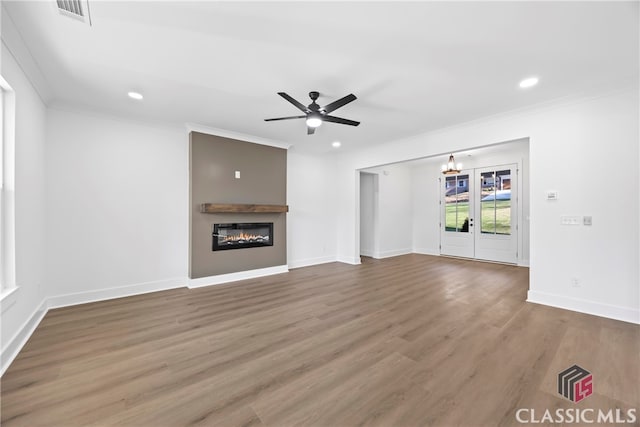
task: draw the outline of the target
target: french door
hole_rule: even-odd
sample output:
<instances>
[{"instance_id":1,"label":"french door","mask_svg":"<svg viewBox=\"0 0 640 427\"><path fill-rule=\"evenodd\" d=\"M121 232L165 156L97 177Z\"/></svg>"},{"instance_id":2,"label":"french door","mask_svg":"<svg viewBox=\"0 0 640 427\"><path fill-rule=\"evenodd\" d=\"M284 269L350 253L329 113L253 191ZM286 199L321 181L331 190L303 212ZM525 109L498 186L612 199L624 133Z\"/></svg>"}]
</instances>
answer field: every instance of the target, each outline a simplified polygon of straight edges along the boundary
<instances>
[{"instance_id":1,"label":"french door","mask_svg":"<svg viewBox=\"0 0 640 427\"><path fill-rule=\"evenodd\" d=\"M448 175L441 178L441 189L440 254L509 263L517 263L517 164L501 166L480 168L464 171L455 175Z\"/></svg>"}]
</instances>

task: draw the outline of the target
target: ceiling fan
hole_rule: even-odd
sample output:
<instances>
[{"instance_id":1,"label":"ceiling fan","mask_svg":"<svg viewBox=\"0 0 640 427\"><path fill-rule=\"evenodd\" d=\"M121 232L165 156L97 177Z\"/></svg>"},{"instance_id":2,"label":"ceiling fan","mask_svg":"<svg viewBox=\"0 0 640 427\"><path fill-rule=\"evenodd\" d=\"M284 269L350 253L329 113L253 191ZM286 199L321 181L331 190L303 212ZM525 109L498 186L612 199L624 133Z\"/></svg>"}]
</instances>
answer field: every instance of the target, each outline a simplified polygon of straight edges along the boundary
<instances>
[{"instance_id":1,"label":"ceiling fan","mask_svg":"<svg viewBox=\"0 0 640 427\"><path fill-rule=\"evenodd\" d=\"M304 113L304 115L265 119L265 121L273 121L293 119L306 118L307 130L308 135L314 134L316 128L320 126L324 121L329 122L343 124L353 126L358 126L360 122L328 115L333 111L357 99L355 95L351 94L322 107L315 102L319 96L319 92L313 91L308 94L312 101L310 105L306 107L302 104L284 92L277 93Z\"/></svg>"}]
</instances>

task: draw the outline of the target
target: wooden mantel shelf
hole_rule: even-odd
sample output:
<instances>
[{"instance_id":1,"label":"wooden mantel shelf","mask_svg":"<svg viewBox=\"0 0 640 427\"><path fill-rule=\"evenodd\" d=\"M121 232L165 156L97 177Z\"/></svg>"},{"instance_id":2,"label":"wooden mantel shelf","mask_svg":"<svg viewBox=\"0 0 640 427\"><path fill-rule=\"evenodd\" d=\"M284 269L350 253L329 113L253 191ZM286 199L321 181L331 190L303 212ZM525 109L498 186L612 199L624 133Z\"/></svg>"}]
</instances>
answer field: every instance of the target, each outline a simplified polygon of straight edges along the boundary
<instances>
[{"instance_id":1,"label":"wooden mantel shelf","mask_svg":"<svg viewBox=\"0 0 640 427\"><path fill-rule=\"evenodd\" d=\"M205 203L201 205L201 212L204 213L284 213L288 212L288 205L269 205L247 204L223 204Z\"/></svg>"}]
</instances>

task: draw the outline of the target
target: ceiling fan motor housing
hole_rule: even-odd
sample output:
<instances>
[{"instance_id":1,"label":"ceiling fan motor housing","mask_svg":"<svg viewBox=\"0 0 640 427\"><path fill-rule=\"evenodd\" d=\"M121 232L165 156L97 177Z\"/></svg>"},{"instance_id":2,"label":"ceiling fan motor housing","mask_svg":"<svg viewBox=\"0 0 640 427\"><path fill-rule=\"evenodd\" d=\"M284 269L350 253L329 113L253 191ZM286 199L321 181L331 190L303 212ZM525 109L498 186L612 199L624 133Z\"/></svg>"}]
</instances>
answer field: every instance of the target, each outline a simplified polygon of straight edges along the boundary
<instances>
[{"instance_id":1,"label":"ceiling fan motor housing","mask_svg":"<svg viewBox=\"0 0 640 427\"><path fill-rule=\"evenodd\" d=\"M312 102L308 107L310 111L317 111L321 108L320 107L316 102L319 96L319 92L315 91L313 91L309 93L309 97L311 98Z\"/></svg>"}]
</instances>

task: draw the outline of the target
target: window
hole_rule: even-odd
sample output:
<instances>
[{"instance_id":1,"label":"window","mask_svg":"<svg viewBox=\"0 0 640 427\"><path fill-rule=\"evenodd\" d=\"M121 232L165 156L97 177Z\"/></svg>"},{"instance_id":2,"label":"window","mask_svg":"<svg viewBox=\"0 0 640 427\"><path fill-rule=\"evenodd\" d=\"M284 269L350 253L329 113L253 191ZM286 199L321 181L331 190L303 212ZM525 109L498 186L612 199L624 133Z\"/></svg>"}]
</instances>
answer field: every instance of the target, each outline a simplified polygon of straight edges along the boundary
<instances>
[{"instance_id":1,"label":"window","mask_svg":"<svg viewBox=\"0 0 640 427\"><path fill-rule=\"evenodd\" d=\"M14 207L15 194L14 187L15 141L15 94L5 80L0 75L0 198L0 289L3 296L10 290L15 287L15 230Z\"/></svg>"},{"instance_id":2,"label":"window","mask_svg":"<svg viewBox=\"0 0 640 427\"><path fill-rule=\"evenodd\" d=\"M5 250L4 247L5 235L3 226L5 217L4 210L5 205L4 200L4 173L5 169L4 160L4 154L5 138L4 125L5 119L4 117L5 91L3 86L0 90L0 170L0 290L4 290L6 281L4 275L4 254Z\"/></svg>"},{"instance_id":3,"label":"window","mask_svg":"<svg viewBox=\"0 0 640 427\"><path fill-rule=\"evenodd\" d=\"M511 170L497 170L499 171L486 172L481 174L483 184L481 190L481 231L483 234L506 235L511 235Z\"/></svg>"},{"instance_id":4,"label":"window","mask_svg":"<svg viewBox=\"0 0 640 427\"><path fill-rule=\"evenodd\" d=\"M447 189L445 195L445 231L469 233L469 202L468 175L458 175L456 176L447 176L445 179L445 188Z\"/></svg>"}]
</instances>

